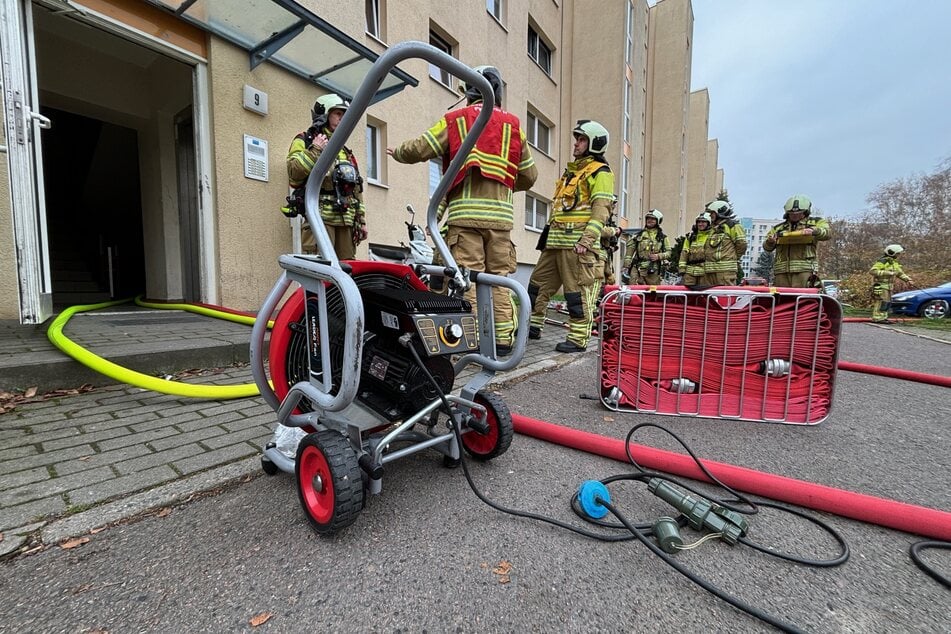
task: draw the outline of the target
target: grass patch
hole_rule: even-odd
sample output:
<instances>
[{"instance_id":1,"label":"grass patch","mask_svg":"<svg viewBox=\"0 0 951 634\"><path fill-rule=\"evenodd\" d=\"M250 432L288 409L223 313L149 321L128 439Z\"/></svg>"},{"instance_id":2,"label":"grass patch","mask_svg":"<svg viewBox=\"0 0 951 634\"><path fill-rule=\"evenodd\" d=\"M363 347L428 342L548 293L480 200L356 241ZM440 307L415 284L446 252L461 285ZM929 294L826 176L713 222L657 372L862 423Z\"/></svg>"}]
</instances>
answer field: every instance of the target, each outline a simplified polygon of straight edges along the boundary
<instances>
[{"instance_id":1,"label":"grass patch","mask_svg":"<svg viewBox=\"0 0 951 634\"><path fill-rule=\"evenodd\" d=\"M906 322L906 325L912 325L919 328L936 331L951 332L951 319L946 318L942 319L917 319L911 322Z\"/></svg>"}]
</instances>

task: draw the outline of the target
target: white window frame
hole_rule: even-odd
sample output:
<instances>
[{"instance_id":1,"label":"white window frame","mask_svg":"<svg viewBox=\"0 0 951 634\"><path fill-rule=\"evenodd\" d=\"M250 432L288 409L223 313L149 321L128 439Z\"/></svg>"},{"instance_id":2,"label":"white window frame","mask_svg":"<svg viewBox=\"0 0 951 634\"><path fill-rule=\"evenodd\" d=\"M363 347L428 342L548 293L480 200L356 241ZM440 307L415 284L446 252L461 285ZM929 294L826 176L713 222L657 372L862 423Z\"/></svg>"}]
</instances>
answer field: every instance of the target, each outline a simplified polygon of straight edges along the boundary
<instances>
[{"instance_id":1,"label":"white window frame","mask_svg":"<svg viewBox=\"0 0 951 634\"><path fill-rule=\"evenodd\" d=\"M441 34L431 27L429 30L429 42L431 45L455 58L455 45L451 43L447 37ZM429 63L429 75L433 79L451 90L455 82L454 78L451 74L435 65Z\"/></svg>"},{"instance_id":2,"label":"white window frame","mask_svg":"<svg viewBox=\"0 0 951 634\"><path fill-rule=\"evenodd\" d=\"M367 165L365 170L367 179L370 183L382 184L384 181L383 169L382 150L384 143L383 126L373 121L368 120L366 124L366 153Z\"/></svg>"},{"instance_id":3,"label":"white window frame","mask_svg":"<svg viewBox=\"0 0 951 634\"><path fill-rule=\"evenodd\" d=\"M442 177L442 163L441 159L431 159L428 163L428 195L431 199Z\"/></svg>"},{"instance_id":4,"label":"white window frame","mask_svg":"<svg viewBox=\"0 0 951 634\"><path fill-rule=\"evenodd\" d=\"M541 232L547 224L551 207L551 203L530 193L526 193L525 220L525 228L530 231L537 232ZM531 224L527 222L529 213L533 214ZM539 218L540 212L539 207L541 207L541 220L539 224Z\"/></svg>"},{"instance_id":5,"label":"white window frame","mask_svg":"<svg viewBox=\"0 0 951 634\"><path fill-rule=\"evenodd\" d=\"M530 145L545 154L550 156L551 141L553 130L553 126L546 123L541 116L529 109L526 118L526 138ZM539 143L539 129L545 129L546 137L544 147Z\"/></svg>"},{"instance_id":6,"label":"white window frame","mask_svg":"<svg viewBox=\"0 0 951 634\"><path fill-rule=\"evenodd\" d=\"M366 26L366 32L373 37L379 40L383 41L383 36L381 18L381 4L383 0L365 0Z\"/></svg>"},{"instance_id":7,"label":"white window frame","mask_svg":"<svg viewBox=\"0 0 951 634\"><path fill-rule=\"evenodd\" d=\"M530 24L528 26L528 56L549 76L551 76L552 59L554 52L540 32ZM544 51L547 60L542 60L543 57L540 51Z\"/></svg>"},{"instance_id":8,"label":"white window frame","mask_svg":"<svg viewBox=\"0 0 951 634\"><path fill-rule=\"evenodd\" d=\"M503 23L503 0L486 0L486 10L493 18L501 24Z\"/></svg>"}]
</instances>

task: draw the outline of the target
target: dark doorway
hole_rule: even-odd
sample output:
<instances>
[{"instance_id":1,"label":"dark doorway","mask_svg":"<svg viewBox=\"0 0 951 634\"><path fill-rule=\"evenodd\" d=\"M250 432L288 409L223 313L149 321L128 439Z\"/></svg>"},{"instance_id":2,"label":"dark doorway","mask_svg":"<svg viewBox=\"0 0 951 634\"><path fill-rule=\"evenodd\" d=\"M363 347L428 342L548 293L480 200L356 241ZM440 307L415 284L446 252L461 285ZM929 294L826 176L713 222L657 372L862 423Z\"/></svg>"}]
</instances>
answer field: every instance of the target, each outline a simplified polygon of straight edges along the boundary
<instances>
[{"instance_id":1,"label":"dark doorway","mask_svg":"<svg viewBox=\"0 0 951 634\"><path fill-rule=\"evenodd\" d=\"M42 113L52 121L52 127L43 134L43 165L54 307L61 308L65 306L129 297L145 291L143 232L137 134L136 130L53 108L42 108Z\"/></svg>"},{"instance_id":2,"label":"dark doorway","mask_svg":"<svg viewBox=\"0 0 951 634\"><path fill-rule=\"evenodd\" d=\"M189 106L175 117L176 160L178 191L181 260L182 285L183 299L187 302L201 302L200 265L200 248L198 214L198 190L195 161L194 131L191 108Z\"/></svg>"}]
</instances>

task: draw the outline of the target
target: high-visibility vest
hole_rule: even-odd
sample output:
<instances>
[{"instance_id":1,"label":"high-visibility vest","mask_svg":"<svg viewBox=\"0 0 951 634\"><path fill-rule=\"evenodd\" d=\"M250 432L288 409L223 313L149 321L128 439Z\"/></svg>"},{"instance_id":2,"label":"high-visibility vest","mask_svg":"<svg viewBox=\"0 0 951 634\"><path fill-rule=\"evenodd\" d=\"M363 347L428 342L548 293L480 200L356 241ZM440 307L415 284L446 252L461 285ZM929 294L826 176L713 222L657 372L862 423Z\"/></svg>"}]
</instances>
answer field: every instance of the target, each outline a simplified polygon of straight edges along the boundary
<instances>
[{"instance_id":1,"label":"high-visibility vest","mask_svg":"<svg viewBox=\"0 0 951 634\"><path fill-rule=\"evenodd\" d=\"M510 189L514 188L522 153L520 124L517 117L498 108L494 108L493 113L482 133L452 182L450 190L461 183L469 169L478 169L483 177L500 182ZM446 170L453 157L457 154L462 143L482 109L482 104L478 103L450 112L445 116L449 143L449 152L443 156L443 170Z\"/></svg>"}]
</instances>

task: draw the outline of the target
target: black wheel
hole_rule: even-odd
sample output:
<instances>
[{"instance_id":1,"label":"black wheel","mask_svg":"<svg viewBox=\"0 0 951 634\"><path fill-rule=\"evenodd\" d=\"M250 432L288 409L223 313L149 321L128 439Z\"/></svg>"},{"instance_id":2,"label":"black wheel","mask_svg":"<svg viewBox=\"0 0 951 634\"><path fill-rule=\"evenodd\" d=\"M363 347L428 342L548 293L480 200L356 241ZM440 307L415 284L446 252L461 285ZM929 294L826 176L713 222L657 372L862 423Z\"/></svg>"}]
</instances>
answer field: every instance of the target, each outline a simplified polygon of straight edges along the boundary
<instances>
[{"instance_id":1,"label":"black wheel","mask_svg":"<svg viewBox=\"0 0 951 634\"><path fill-rule=\"evenodd\" d=\"M298 486L299 500L312 528L319 534L329 534L347 527L355 521L364 504L364 491L363 480L356 453L346 438L339 433L327 429L306 435L299 444L295 469Z\"/></svg>"},{"instance_id":2,"label":"black wheel","mask_svg":"<svg viewBox=\"0 0 951 634\"><path fill-rule=\"evenodd\" d=\"M497 395L483 390L477 393L474 401L486 407L486 421L489 430L484 434L474 430L467 431L462 437L462 443L465 450L472 458L478 461L487 461L503 454L510 446L514 433L514 429L511 414L503 399Z\"/></svg>"},{"instance_id":3,"label":"black wheel","mask_svg":"<svg viewBox=\"0 0 951 634\"><path fill-rule=\"evenodd\" d=\"M919 315L924 318L931 319L941 319L947 317L949 312L949 305L947 301L942 299L931 299L923 303L919 310Z\"/></svg>"},{"instance_id":4,"label":"black wheel","mask_svg":"<svg viewBox=\"0 0 951 634\"><path fill-rule=\"evenodd\" d=\"M261 467L265 474L272 476L278 473L279 469L275 463L265 456L261 456Z\"/></svg>"}]
</instances>

